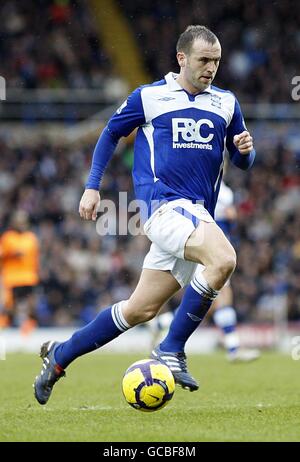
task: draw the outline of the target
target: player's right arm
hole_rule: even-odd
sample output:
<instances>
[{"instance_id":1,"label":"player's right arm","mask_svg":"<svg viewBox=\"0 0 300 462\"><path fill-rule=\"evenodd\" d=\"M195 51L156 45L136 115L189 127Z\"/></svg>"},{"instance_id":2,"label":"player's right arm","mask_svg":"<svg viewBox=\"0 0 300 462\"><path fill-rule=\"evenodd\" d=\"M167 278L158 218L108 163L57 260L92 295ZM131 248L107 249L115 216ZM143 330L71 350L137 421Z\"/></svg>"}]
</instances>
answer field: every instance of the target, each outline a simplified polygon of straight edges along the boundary
<instances>
[{"instance_id":1,"label":"player's right arm","mask_svg":"<svg viewBox=\"0 0 300 462\"><path fill-rule=\"evenodd\" d=\"M104 129L95 147L90 171L87 183L79 205L79 213L82 218L86 220L91 220L95 221L97 216L97 212L100 202L100 197L99 190L101 181L106 167L114 152L118 142L122 136L127 136L137 127L145 123L145 117L141 97L141 89L139 88L132 93L116 112L109 121L107 125Z\"/></svg>"},{"instance_id":2,"label":"player's right arm","mask_svg":"<svg viewBox=\"0 0 300 462\"><path fill-rule=\"evenodd\" d=\"M100 192L94 189L85 189L85 190L80 201L79 208L79 213L82 219L88 220L92 219L94 221L95 221L97 217L97 213L100 203Z\"/></svg>"}]
</instances>

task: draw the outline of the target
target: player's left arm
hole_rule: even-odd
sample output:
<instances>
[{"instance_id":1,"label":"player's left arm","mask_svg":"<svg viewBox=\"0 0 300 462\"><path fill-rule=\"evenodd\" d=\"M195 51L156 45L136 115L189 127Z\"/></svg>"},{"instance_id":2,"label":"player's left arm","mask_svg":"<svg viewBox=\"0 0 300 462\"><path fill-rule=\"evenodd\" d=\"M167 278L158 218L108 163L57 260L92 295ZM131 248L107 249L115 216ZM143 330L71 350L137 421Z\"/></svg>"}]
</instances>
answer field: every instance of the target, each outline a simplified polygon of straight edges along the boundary
<instances>
[{"instance_id":1,"label":"player's left arm","mask_svg":"<svg viewBox=\"0 0 300 462\"><path fill-rule=\"evenodd\" d=\"M254 161L256 153L253 144L253 139L246 127L239 103L235 98L235 103L233 116L231 121L227 129L226 146L228 150L230 159L236 166L244 170L249 169L252 165Z\"/></svg>"},{"instance_id":2,"label":"player's left arm","mask_svg":"<svg viewBox=\"0 0 300 462\"><path fill-rule=\"evenodd\" d=\"M243 132L239 134L234 136L233 141L233 142L235 146L242 155L246 155L251 153L250 152L254 149L253 143L253 139L249 132L245 130Z\"/></svg>"}]
</instances>

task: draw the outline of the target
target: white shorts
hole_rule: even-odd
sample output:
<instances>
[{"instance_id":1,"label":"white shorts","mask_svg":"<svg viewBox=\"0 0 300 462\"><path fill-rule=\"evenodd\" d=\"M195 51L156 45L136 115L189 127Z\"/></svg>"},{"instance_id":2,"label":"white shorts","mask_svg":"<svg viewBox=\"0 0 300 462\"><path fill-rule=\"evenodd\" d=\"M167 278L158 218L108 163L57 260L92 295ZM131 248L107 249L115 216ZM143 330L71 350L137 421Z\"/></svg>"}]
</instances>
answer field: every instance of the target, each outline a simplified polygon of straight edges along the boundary
<instances>
[{"instance_id":1,"label":"white shorts","mask_svg":"<svg viewBox=\"0 0 300 462\"><path fill-rule=\"evenodd\" d=\"M150 250L146 256L144 261L143 268L170 271L177 281L183 287L189 284L193 277L198 264L184 259L185 244L192 233L201 221L210 222L215 221L202 204L194 204L190 201L185 199L179 199L162 205L147 221L144 226L145 233L152 242Z\"/></svg>"}]
</instances>

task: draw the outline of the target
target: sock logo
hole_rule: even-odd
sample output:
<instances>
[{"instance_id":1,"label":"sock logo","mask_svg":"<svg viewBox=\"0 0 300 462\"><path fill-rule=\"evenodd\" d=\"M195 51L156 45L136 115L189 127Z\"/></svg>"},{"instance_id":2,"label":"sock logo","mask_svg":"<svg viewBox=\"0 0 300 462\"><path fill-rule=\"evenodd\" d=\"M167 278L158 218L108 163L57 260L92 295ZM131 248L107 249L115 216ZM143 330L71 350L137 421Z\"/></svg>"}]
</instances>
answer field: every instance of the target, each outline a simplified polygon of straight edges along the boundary
<instances>
[{"instance_id":1,"label":"sock logo","mask_svg":"<svg viewBox=\"0 0 300 462\"><path fill-rule=\"evenodd\" d=\"M198 322L202 321L202 318L200 318L197 316L193 314L188 312L187 314L190 318L192 320L196 322Z\"/></svg>"}]
</instances>

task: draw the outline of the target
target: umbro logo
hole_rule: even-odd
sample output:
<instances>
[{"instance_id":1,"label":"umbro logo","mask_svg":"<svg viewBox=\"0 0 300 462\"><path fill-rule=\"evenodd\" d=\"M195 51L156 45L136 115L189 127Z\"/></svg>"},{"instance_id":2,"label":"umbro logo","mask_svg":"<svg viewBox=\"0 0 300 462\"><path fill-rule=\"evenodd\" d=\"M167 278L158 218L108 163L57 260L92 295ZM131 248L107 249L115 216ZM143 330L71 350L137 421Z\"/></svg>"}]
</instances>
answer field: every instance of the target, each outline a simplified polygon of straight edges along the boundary
<instances>
[{"instance_id":1,"label":"umbro logo","mask_svg":"<svg viewBox=\"0 0 300 462\"><path fill-rule=\"evenodd\" d=\"M166 101L175 100L175 98L173 97L161 97L163 98L158 98L158 100L162 101Z\"/></svg>"}]
</instances>

